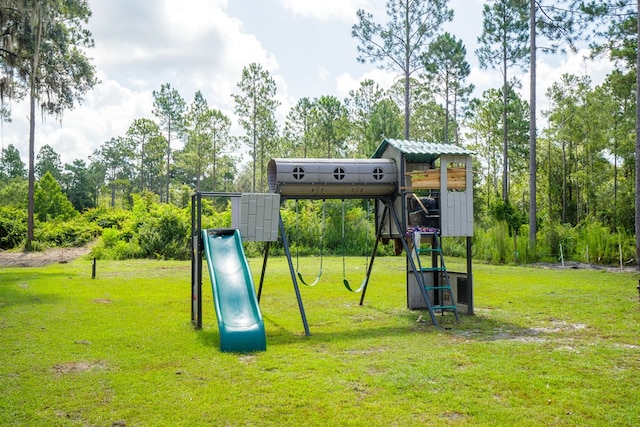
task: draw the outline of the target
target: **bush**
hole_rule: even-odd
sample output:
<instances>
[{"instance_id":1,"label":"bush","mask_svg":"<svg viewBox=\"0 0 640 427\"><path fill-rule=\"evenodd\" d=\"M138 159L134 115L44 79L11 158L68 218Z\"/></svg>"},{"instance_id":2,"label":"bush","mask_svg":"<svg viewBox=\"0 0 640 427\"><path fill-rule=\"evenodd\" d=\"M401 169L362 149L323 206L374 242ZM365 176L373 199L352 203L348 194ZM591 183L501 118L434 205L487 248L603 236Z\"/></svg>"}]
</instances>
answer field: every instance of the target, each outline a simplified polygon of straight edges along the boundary
<instances>
[{"instance_id":1,"label":"bush","mask_svg":"<svg viewBox=\"0 0 640 427\"><path fill-rule=\"evenodd\" d=\"M494 263L498 264L513 261L513 242L512 238L509 234L509 226L506 222L502 221L494 224L488 227L476 227L474 235L473 258L485 260L490 263Z\"/></svg>"},{"instance_id":2,"label":"bush","mask_svg":"<svg viewBox=\"0 0 640 427\"><path fill-rule=\"evenodd\" d=\"M98 244L92 249L92 256L99 259L114 259L118 260L142 257L141 249L135 240L130 240L126 238L126 234L121 231L114 228L108 228L103 230L101 238Z\"/></svg>"},{"instance_id":3,"label":"bush","mask_svg":"<svg viewBox=\"0 0 640 427\"><path fill-rule=\"evenodd\" d=\"M26 237L27 226L26 228L27 217L26 212L20 209L10 206L0 207L0 249L11 249L20 246Z\"/></svg>"},{"instance_id":4,"label":"bush","mask_svg":"<svg viewBox=\"0 0 640 427\"><path fill-rule=\"evenodd\" d=\"M46 247L77 247L82 246L95 239L100 233L100 228L95 224L90 223L80 216L72 220L66 221L58 220L43 222L38 222L35 227L35 231L34 239Z\"/></svg>"},{"instance_id":5,"label":"bush","mask_svg":"<svg viewBox=\"0 0 640 427\"><path fill-rule=\"evenodd\" d=\"M190 259L190 253L189 248L191 223L185 212L174 205L168 204L163 205L155 205L148 217L144 221L140 223L138 230L138 240L143 256L164 259Z\"/></svg>"},{"instance_id":6,"label":"bush","mask_svg":"<svg viewBox=\"0 0 640 427\"><path fill-rule=\"evenodd\" d=\"M102 229L111 228L123 229L132 218L132 213L133 212L118 208L94 208L86 211L82 216L88 221L94 223Z\"/></svg>"}]
</instances>

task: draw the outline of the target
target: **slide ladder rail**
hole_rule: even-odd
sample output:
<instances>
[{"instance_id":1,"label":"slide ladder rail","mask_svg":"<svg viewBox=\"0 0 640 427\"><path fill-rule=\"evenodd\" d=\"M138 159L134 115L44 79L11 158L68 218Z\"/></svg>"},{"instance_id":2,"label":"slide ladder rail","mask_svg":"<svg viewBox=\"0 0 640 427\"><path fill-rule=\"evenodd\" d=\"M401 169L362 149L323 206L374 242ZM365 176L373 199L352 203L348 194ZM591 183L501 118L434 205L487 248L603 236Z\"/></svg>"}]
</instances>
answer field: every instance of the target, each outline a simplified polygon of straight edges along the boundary
<instances>
[{"instance_id":1,"label":"slide ladder rail","mask_svg":"<svg viewBox=\"0 0 640 427\"><path fill-rule=\"evenodd\" d=\"M445 265L442 248L440 240L439 231L435 230L427 231L415 230L413 234L414 250L416 257L418 269L421 275L426 272L430 272L434 274L433 285L430 286L424 285L425 291L433 291L434 295L434 304L428 298L426 303L432 319L436 311L444 314L445 311L453 311L456 321L459 321L457 310L450 282L450 278ZM420 258L421 253L431 255L431 266L427 267L422 265Z\"/></svg>"},{"instance_id":2,"label":"slide ladder rail","mask_svg":"<svg viewBox=\"0 0 640 427\"><path fill-rule=\"evenodd\" d=\"M260 311L251 273L244 251L239 229L212 229L202 231L204 250L210 275L214 302L220 335L220 349L224 352L253 352L266 350L266 338L263 319Z\"/></svg>"}]
</instances>

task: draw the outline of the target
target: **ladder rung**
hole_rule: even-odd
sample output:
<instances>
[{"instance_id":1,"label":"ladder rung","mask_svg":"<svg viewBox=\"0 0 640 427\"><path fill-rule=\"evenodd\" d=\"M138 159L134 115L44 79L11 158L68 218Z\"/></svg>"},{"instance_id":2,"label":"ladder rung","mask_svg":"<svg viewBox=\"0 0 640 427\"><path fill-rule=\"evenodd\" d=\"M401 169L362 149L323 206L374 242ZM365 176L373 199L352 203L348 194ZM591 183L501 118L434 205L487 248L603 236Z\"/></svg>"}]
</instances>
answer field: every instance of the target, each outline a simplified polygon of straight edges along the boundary
<instances>
[{"instance_id":1,"label":"ladder rung","mask_svg":"<svg viewBox=\"0 0 640 427\"><path fill-rule=\"evenodd\" d=\"M428 290L451 290L451 287L449 286L425 286L425 289Z\"/></svg>"},{"instance_id":2,"label":"ladder rung","mask_svg":"<svg viewBox=\"0 0 640 427\"><path fill-rule=\"evenodd\" d=\"M457 311L456 306L432 306L432 309L435 310L450 310Z\"/></svg>"},{"instance_id":3,"label":"ladder rung","mask_svg":"<svg viewBox=\"0 0 640 427\"><path fill-rule=\"evenodd\" d=\"M446 268L442 267L425 267L421 268L422 273L423 272L445 272L446 270Z\"/></svg>"}]
</instances>

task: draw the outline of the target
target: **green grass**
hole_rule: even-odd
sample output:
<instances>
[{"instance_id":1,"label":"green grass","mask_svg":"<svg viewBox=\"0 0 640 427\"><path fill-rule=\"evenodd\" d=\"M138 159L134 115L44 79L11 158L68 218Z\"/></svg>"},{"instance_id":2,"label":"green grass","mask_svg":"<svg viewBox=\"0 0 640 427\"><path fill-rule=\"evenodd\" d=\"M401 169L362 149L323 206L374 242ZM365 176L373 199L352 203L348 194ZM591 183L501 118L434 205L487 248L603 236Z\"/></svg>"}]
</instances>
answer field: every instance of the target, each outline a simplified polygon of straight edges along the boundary
<instances>
[{"instance_id":1,"label":"green grass","mask_svg":"<svg viewBox=\"0 0 640 427\"><path fill-rule=\"evenodd\" d=\"M314 287L301 289L312 336L305 336L285 258L270 258L261 306L267 333L267 352L252 354L221 354L208 276L204 285L204 329L195 332L190 325L190 270L188 262L132 261L99 261L96 280L91 279L91 261L82 260L40 268L0 268L0 426L85 426L306 425L373 426L445 425L460 426L631 426L640 424L640 339L638 333L640 318L636 274L578 270L552 270L482 265L474 265L476 316L463 316L457 325L449 315L440 322L450 330L415 321L421 313L406 310L404 258L377 258L364 306L358 306L359 296L346 291L342 285L342 259L325 257L322 281ZM364 276L364 258L348 258L347 264L349 282L358 284ZM312 279L317 272L318 258L300 259L306 276ZM262 259L250 259L257 284ZM453 259L448 267L460 268Z\"/></svg>"}]
</instances>

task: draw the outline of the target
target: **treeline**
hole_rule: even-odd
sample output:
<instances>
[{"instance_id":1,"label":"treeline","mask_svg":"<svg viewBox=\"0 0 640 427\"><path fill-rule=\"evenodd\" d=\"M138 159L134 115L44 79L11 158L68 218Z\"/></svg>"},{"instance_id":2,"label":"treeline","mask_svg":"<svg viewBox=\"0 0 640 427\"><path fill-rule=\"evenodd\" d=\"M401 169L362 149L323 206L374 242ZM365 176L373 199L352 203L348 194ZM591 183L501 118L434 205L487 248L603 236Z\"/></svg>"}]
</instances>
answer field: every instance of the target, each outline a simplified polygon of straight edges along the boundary
<instances>
[{"instance_id":1,"label":"treeline","mask_svg":"<svg viewBox=\"0 0 640 427\"><path fill-rule=\"evenodd\" d=\"M599 37L595 52L615 60L616 69L598 86L585 75L560 75L546 94L550 104L543 114L545 126L537 132L530 113L537 110L520 95L522 82L510 76L531 57L529 3L497 0L484 4L483 28L476 54L482 66L503 74L503 84L471 99L470 69L464 44L452 34L441 32L441 25L454 17L446 2L388 2L388 23L376 22L372 14L361 9L351 35L359 40L358 61L386 64L401 75L391 88L383 88L373 80L365 80L343 100L331 95L300 98L282 121L277 120L278 96L274 78L258 63L249 64L241 72L233 98L235 116L243 134L231 135L232 119L220 109L209 104L200 90L189 101L167 82L154 92L151 118L134 118L126 133L103 142L87 160L78 159L64 165L52 146L44 144L38 153L33 171L26 170L16 146L3 148L0 158L0 202L8 224L22 219L15 209L32 212L29 179L32 171L36 190L58 201L47 205L43 197L35 201L35 217L42 230L86 218L93 234L125 247L131 256L180 257L176 252L158 255L147 249L139 251L127 245L139 238L140 227L104 226L92 219L109 208L124 216L133 215L142 203L177 212L183 221L192 191L267 191L267 163L271 157L369 157L384 137L460 144L476 150L474 193L476 229L474 256L493 262L529 262L562 258L593 262L635 262L635 136L637 35L633 2L603 2L601 6L572 1L560 8L532 2L540 36L550 41L549 49L559 50L558 42L573 43L595 17L609 17L606 25L592 33ZM316 204L302 204L295 217L312 219L296 240L300 253L317 251L317 225L321 222ZM11 234L0 234L12 246L21 245L21 224L13 224ZM327 240L327 252L358 253L360 244L347 250L339 238L335 244ZM0 57L21 85L20 63L9 62L9 54ZM347 223L357 223L365 214L349 204ZM25 54L30 53L30 43L7 46ZM459 252L454 238L447 244L451 253ZM291 222L292 206L286 206L282 213ZM17 34L22 30L17 17L12 28ZM48 245L53 239L41 237L37 242ZM30 9L22 7L16 13L30 15ZM395 32L409 35L410 39L395 38ZM527 237L530 229L537 238L537 244ZM226 205L214 210L226 212ZM13 91L14 98L24 91Z\"/></svg>"}]
</instances>

